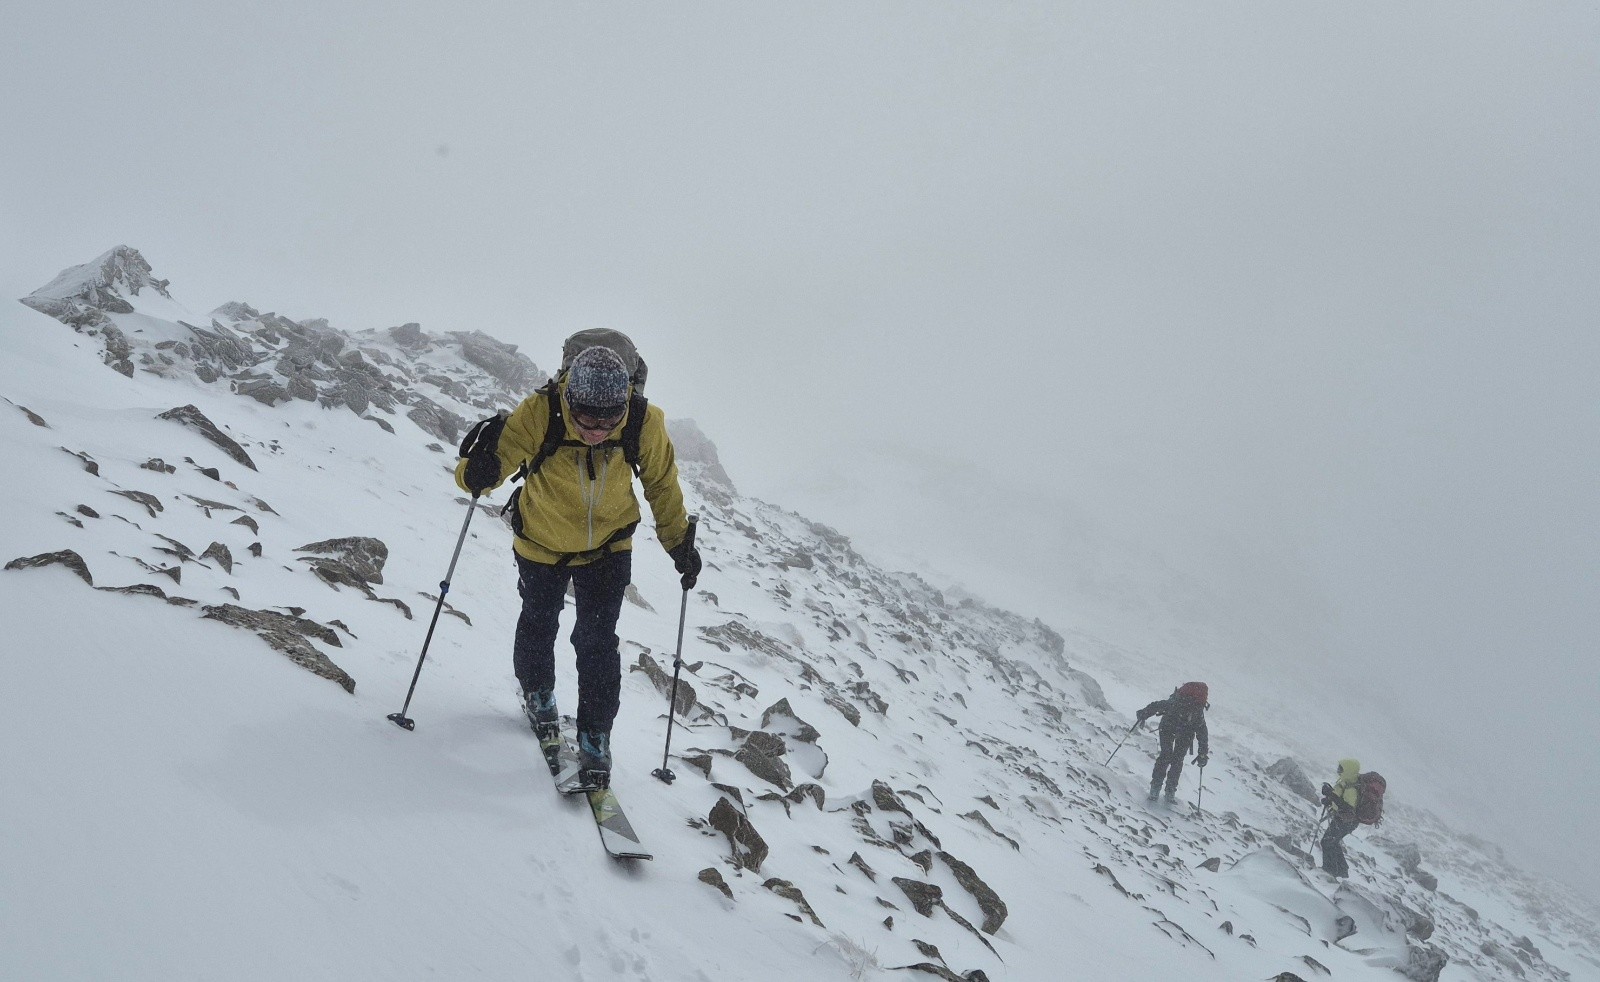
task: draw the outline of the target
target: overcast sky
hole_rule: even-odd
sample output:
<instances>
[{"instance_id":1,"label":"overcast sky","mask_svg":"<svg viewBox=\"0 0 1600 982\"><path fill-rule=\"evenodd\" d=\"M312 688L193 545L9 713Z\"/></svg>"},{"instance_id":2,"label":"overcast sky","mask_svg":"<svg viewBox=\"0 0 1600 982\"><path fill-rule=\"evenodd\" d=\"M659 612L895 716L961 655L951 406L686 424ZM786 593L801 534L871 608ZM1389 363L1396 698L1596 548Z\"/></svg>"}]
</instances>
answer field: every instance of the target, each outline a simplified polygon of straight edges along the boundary
<instances>
[{"instance_id":1,"label":"overcast sky","mask_svg":"<svg viewBox=\"0 0 1600 982\"><path fill-rule=\"evenodd\" d=\"M1492 811L1552 866L1556 844L1593 838L1600 685L1600 7L1590 4L659 3L299 3L21 3L0 14L0 296L18 297L120 242L138 247L197 314L232 298L354 330L417 321L430 331L482 328L547 365L569 330L608 325L632 332L653 365L651 393L673 415L699 419L742 488L942 565L1000 601L1063 624L1076 542L1167 543L1173 565L1264 623L1304 621L1306 652L1283 651L1283 668L1376 682L1448 782L1507 804ZM1585 848L1565 873L1600 895L1600 858ZM1333 669L1304 659L1320 643L1341 658Z\"/></svg>"}]
</instances>

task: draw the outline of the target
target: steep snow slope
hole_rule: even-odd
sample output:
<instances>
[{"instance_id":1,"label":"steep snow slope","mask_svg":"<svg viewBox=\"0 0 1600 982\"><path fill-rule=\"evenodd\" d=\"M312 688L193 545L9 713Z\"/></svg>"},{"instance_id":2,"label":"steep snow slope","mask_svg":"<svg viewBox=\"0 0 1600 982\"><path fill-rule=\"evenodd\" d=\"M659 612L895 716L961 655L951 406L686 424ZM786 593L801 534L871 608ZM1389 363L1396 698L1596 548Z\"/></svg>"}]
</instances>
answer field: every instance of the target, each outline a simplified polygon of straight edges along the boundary
<instances>
[{"instance_id":1,"label":"steep snow slope","mask_svg":"<svg viewBox=\"0 0 1600 982\"><path fill-rule=\"evenodd\" d=\"M414 734L393 727L465 508L448 477L459 422L515 400L543 375L527 359L480 335L433 336L412 327L353 335L228 304L203 325L162 317L107 275L68 328L21 307L0 316L0 432L11 464L0 478L0 560L75 552L97 588L148 585L133 595L94 589L61 563L0 572L0 604L10 653L0 707L0 831L0 976L23 978L335 978L812 979L899 976L898 965L945 977L1126 979L1332 977L1478 979L1600 977L1593 914L1562 890L1510 870L1492 850L1394 795L1390 822L1351 841L1355 876L1341 887L1302 867L1313 809L1272 772L1286 744L1235 715L1221 715L1201 811L1145 807L1150 735L1135 734L1108 768L1103 763L1168 667L1158 659L942 594L921 579L876 568L839 533L735 492L703 437L675 423L709 568L692 599L671 787L647 776L660 760L679 593L668 562L647 532L637 540L636 594L619 627L629 665L616 737L618 793L657 860L628 866L606 859L582 808L554 794L516 707L508 653L516 606L508 533L490 507L476 516L413 704ZM164 413L191 404L236 443L249 463ZM118 344L130 376L101 364ZM573 706L574 681L564 669L558 697Z\"/></svg>"}]
</instances>

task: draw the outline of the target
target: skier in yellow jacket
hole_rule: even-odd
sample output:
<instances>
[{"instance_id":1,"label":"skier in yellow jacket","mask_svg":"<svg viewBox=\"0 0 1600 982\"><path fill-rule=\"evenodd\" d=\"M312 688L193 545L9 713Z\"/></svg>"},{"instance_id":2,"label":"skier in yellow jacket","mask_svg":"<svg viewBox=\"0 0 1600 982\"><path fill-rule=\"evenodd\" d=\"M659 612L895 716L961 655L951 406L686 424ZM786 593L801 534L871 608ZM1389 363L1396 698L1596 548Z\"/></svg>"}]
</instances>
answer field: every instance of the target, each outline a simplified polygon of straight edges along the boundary
<instances>
[{"instance_id":1,"label":"skier in yellow jacket","mask_svg":"<svg viewBox=\"0 0 1600 982\"><path fill-rule=\"evenodd\" d=\"M1324 807L1330 812L1329 825L1321 841L1323 856L1322 868L1336 878L1346 878L1349 872L1342 844L1343 839L1358 826L1356 808L1359 798L1358 779L1360 771L1359 761L1352 759L1345 759L1338 762L1337 781L1332 785L1324 783L1321 790Z\"/></svg>"},{"instance_id":2,"label":"skier in yellow jacket","mask_svg":"<svg viewBox=\"0 0 1600 982\"><path fill-rule=\"evenodd\" d=\"M685 590L691 589L701 568L700 556L687 537L688 521L673 448L662 410L632 391L629 370L617 352L599 345L582 350L558 378L526 398L508 418L480 423L500 431L476 442L480 449L457 463L456 484L474 496L492 490L514 474L526 473L512 516L522 609L516 629L513 660L529 722L548 751L559 746L559 717L556 706L554 646L569 581L576 596L576 621L571 638L577 657L579 693L576 717L582 781L595 787L608 785L611 766L609 737L619 704L621 668L616 623L631 574L631 537L642 516L631 479L637 474L654 517L657 537L672 558Z\"/></svg>"}]
</instances>

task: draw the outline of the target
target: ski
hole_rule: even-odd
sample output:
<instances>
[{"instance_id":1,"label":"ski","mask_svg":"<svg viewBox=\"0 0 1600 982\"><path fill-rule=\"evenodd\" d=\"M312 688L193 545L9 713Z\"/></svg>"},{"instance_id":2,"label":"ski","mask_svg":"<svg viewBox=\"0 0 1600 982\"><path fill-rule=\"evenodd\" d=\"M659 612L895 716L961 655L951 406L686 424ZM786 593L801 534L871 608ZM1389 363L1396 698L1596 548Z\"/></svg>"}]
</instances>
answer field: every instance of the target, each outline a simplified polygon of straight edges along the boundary
<instances>
[{"instance_id":1,"label":"ski","mask_svg":"<svg viewBox=\"0 0 1600 982\"><path fill-rule=\"evenodd\" d=\"M625 814L614 792L609 788L598 788L582 783L579 779L580 771L578 754L574 743L562 736L539 743L552 779L558 791L567 796L584 794L604 848L613 858L651 860L654 856L645 850Z\"/></svg>"},{"instance_id":2,"label":"ski","mask_svg":"<svg viewBox=\"0 0 1600 982\"><path fill-rule=\"evenodd\" d=\"M609 788L588 790L586 797L604 848L613 858L647 860L653 859L653 855L644 849L622 809L614 792Z\"/></svg>"}]
</instances>

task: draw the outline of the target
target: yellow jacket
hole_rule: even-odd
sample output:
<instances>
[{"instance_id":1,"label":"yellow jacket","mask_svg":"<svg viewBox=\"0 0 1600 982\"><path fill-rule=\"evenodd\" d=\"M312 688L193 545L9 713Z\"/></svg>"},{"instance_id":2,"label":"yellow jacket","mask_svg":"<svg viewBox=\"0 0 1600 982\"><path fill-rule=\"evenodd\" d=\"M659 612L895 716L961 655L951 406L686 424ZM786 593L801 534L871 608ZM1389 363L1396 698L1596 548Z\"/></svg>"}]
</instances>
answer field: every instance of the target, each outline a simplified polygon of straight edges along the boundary
<instances>
[{"instance_id":1,"label":"yellow jacket","mask_svg":"<svg viewBox=\"0 0 1600 982\"><path fill-rule=\"evenodd\" d=\"M582 565L604 555L598 551L612 535L641 520L641 510L633 489L633 473L617 440L626 421L626 415L606 443L596 447L562 446L543 462L538 472L528 477L516 504L520 521L513 547L520 556L534 562L554 565L569 555L571 564ZM649 404L640 437L640 480L655 521L658 538L665 549L675 548L687 534L687 517L676 462L662 409ZM535 457L542 446L549 418L548 394L542 389L526 398L508 418L498 441L500 484ZM580 443L565 396L565 381L559 388L567 440ZM612 543L604 552L631 549L631 536ZM456 484L470 493L464 482L465 457L456 466Z\"/></svg>"},{"instance_id":2,"label":"yellow jacket","mask_svg":"<svg viewBox=\"0 0 1600 982\"><path fill-rule=\"evenodd\" d=\"M1338 778L1333 787L1334 794L1352 810L1356 807L1358 800L1358 790L1359 762L1354 759L1344 759L1338 762Z\"/></svg>"}]
</instances>

